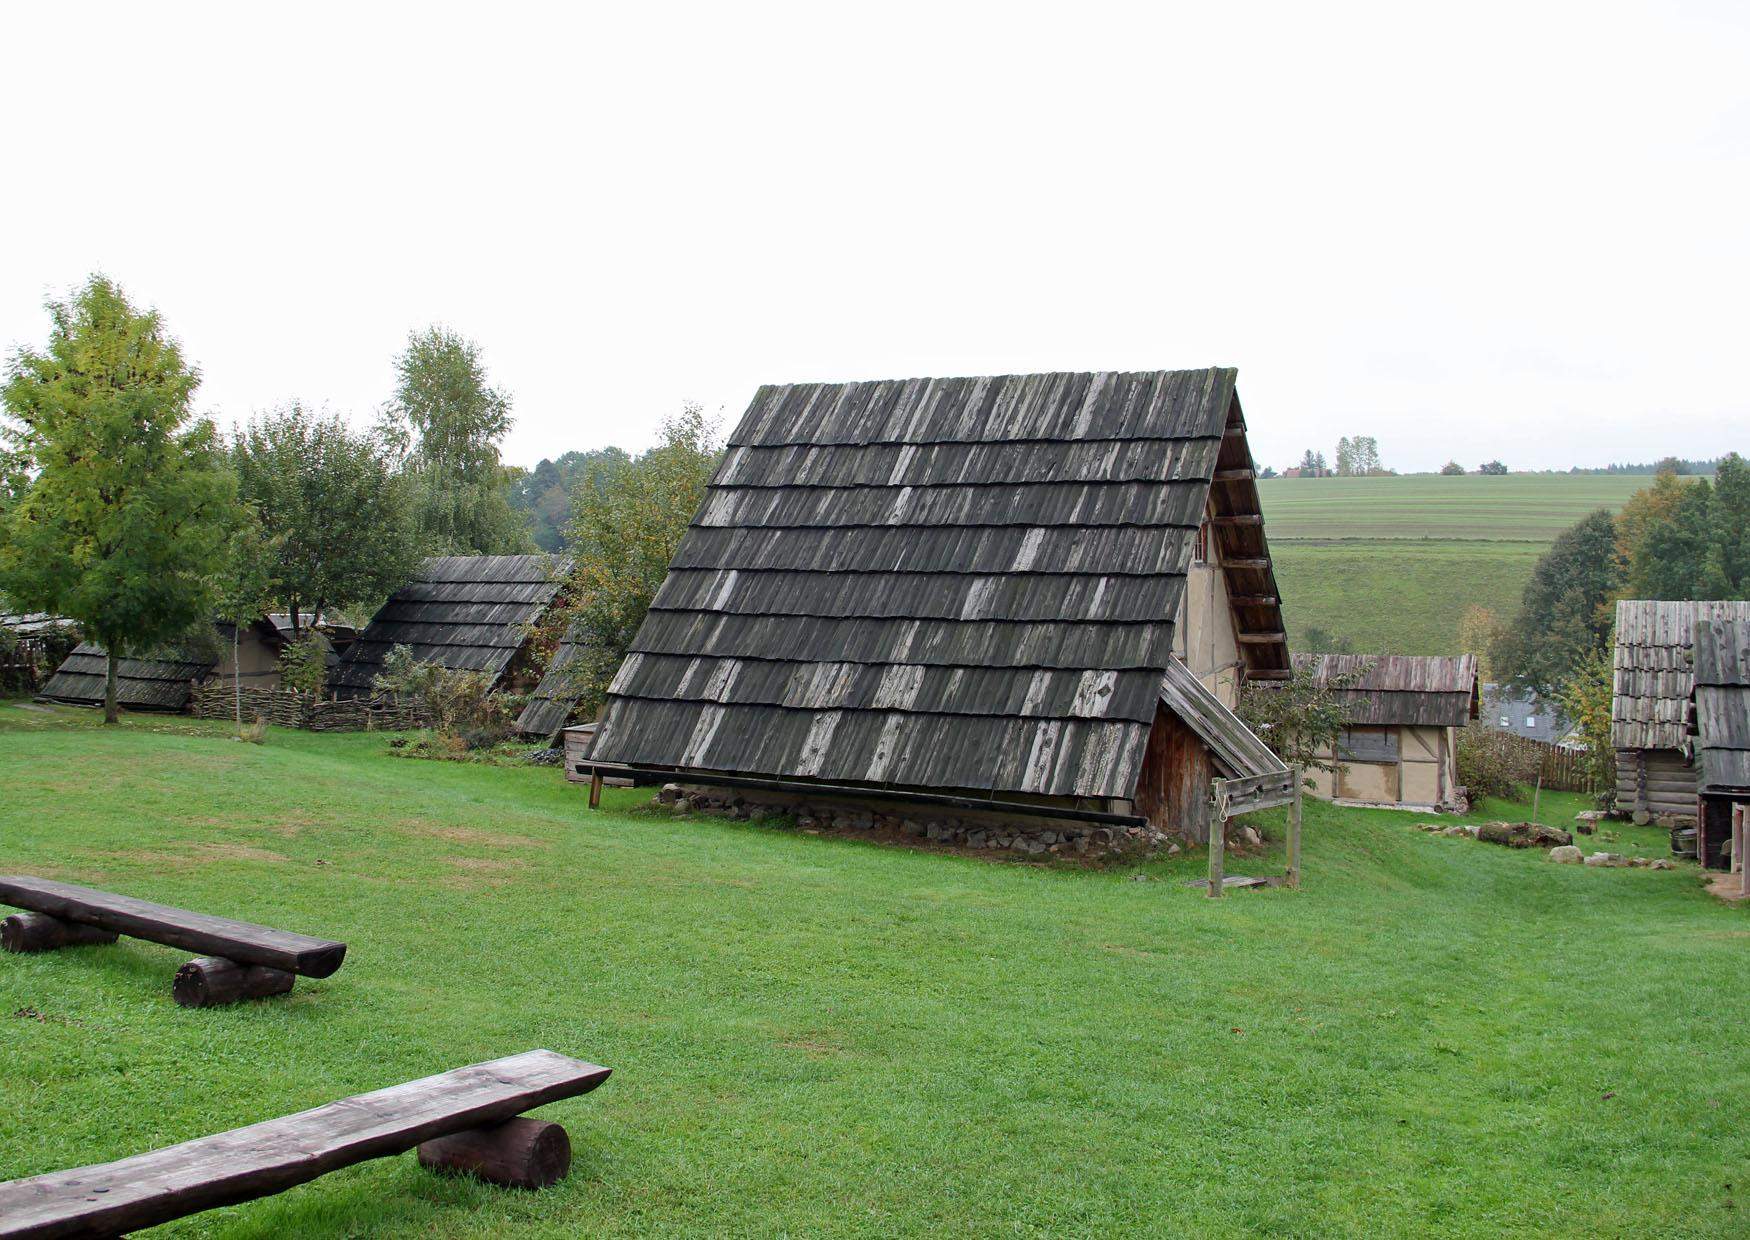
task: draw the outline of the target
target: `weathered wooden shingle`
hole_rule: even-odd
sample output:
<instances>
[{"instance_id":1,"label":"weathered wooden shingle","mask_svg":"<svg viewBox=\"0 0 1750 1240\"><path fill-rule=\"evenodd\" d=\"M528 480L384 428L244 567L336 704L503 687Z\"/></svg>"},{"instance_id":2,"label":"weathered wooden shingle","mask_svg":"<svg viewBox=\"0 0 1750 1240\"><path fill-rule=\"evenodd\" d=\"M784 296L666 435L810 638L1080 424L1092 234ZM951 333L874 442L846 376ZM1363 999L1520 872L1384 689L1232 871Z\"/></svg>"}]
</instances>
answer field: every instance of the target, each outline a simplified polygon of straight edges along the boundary
<instances>
[{"instance_id":1,"label":"weathered wooden shingle","mask_svg":"<svg viewBox=\"0 0 1750 1240\"><path fill-rule=\"evenodd\" d=\"M1750 620L1750 601L1688 601L1622 600L1617 605L1613 660L1612 747L1619 750L1681 749L1685 743L1685 722L1695 683L1693 659L1697 620Z\"/></svg>"},{"instance_id":2,"label":"weathered wooden shingle","mask_svg":"<svg viewBox=\"0 0 1750 1240\"><path fill-rule=\"evenodd\" d=\"M1694 626L1694 745L1700 774L1699 789L1702 793L1750 793L1750 619L1736 620L1700 618Z\"/></svg>"},{"instance_id":3,"label":"weathered wooden shingle","mask_svg":"<svg viewBox=\"0 0 1750 1240\"><path fill-rule=\"evenodd\" d=\"M1320 686L1354 678L1332 694L1350 707L1350 722L1357 725L1387 725L1461 727L1479 712L1476 656L1423 656L1305 653L1292 656L1295 671L1309 671Z\"/></svg>"},{"instance_id":4,"label":"weathered wooden shingle","mask_svg":"<svg viewBox=\"0 0 1750 1240\"><path fill-rule=\"evenodd\" d=\"M346 697L371 693L386 658L395 646L407 646L417 659L452 669L501 674L528 640L528 626L536 622L559 591L569 562L545 555L437 556L426 560L418 576L397 590L343 655L331 679L331 687Z\"/></svg>"},{"instance_id":5,"label":"weathered wooden shingle","mask_svg":"<svg viewBox=\"0 0 1750 1240\"><path fill-rule=\"evenodd\" d=\"M1060 374L762 387L735 431L701 508L611 690L591 756L604 762L906 787L1119 798L1132 795L1172 645L1172 625L1226 438L1249 471L1231 369L1169 372Z\"/></svg>"}]
</instances>

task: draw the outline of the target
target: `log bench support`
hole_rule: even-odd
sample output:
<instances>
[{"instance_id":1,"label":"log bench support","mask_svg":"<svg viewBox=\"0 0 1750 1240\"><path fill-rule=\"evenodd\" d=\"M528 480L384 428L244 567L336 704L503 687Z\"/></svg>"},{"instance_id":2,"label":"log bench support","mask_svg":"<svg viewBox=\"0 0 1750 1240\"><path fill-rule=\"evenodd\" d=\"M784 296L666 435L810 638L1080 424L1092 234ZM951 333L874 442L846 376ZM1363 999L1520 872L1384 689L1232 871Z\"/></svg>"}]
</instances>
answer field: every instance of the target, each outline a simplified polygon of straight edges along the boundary
<instances>
[{"instance_id":1,"label":"log bench support","mask_svg":"<svg viewBox=\"0 0 1750 1240\"><path fill-rule=\"evenodd\" d=\"M209 1007L284 994L292 990L295 978L293 973L268 967L241 964L221 957L206 956L193 959L179 968L172 982L172 994L178 1004L185 1007Z\"/></svg>"},{"instance_id":2,"label":"log bench support","mask_svg":"<svg viewBox=\"0 0 1750 1240\"><path fill-rule=\"evenodd\" d=\"M93 926L63 920L43 913L21 912L6 917L0 924L0 948L13 953L44 952L70 946L115 943L119 937L117 933Z\"/></svg>"},{"instance_id":3,"label":"log bench support","mask_svg":"<svg viewBox=\"0 0 1750 1240\"><path fill-rule=\"evenodd\" d=\"M566 1177L571 1163L571 1146L565 1129L559 1124L524 1116L494 1126L467 1130L421 1143L416 1149L419 1163L437 1173L467 1175L498 1186L530 1190L547 1187Z\"/></svg>"}]
</instances>

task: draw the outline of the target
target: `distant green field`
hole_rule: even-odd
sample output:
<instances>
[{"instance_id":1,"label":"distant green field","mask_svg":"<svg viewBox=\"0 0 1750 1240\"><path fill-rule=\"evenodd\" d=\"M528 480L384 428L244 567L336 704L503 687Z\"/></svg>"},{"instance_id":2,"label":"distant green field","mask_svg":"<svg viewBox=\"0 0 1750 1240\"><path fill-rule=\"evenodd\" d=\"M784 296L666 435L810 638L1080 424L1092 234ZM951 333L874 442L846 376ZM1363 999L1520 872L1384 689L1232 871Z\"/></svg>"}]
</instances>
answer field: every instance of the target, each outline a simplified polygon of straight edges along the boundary
<instances>
[{"instance_id":1,"label":"distant green field","mask_svg":"<svg viewBox=\"0 0 1750 1240\"><path fill-rule=\"evenodd\" d=\"M1265 480L1259 486L1291 644L1305 650L1306 630L1317 626L1370 653L1438 654L1455 652L1460 616L1473 603L1490 608L1504 621L1513 615L1536 560L1561 531L1598 507L1614 510L1652 479L1644 476L1511 475L1496 477L1467 475Z\"/></svg>"}]
</instances>

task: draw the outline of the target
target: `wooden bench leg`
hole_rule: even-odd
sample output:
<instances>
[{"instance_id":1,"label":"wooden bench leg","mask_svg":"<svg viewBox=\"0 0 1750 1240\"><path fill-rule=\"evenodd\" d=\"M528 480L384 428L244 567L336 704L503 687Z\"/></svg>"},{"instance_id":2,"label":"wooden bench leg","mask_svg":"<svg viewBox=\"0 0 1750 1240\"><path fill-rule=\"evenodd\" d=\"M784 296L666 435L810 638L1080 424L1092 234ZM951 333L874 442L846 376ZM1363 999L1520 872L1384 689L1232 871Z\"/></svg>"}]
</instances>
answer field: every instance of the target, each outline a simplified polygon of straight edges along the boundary
<instances>
[{"instance_id":1,"label":"wooden bench leg","mask_svg":"<svg viewBox=\"0 0 1750 1240\"><path fill-rule=\"evenodd\" d=\"M0 924L0 947L9 952L24 953L47 951L74 945L114 943L118 937L117 933L81 923L66 921L43 913L21 912L6 917Z\"/></svg>"},{"instance_id":2,"label":"wooden bench leg","mask_svg":"<svg viewBox=\"0 0 1750 1240\"><path fill-rule=\"evenodd\" d=\"M247 999L267 997L287 993L294 987L294 973L262 966L247 966L224 958L208 956L193 959L179 968L173 981L172 992L176 1002L183 1007L203 1007L224 1005Z\"/></svg>"},{"instance_id":3,"label":"wooden bench leg","mask_svg":"<svg viewBox=\"0 0 1750 1240\"><path fill-rule=\"evenodd\" d=\"M572 1159L568 1135L560 1124L520 1116L495 1126L472 1129L426 1141L416 1148L420 1164L435 1172L470 1175L492 1184L513 1188L536 1189L547 1187L566 1176Z\"/></svg>"}]
</instances>

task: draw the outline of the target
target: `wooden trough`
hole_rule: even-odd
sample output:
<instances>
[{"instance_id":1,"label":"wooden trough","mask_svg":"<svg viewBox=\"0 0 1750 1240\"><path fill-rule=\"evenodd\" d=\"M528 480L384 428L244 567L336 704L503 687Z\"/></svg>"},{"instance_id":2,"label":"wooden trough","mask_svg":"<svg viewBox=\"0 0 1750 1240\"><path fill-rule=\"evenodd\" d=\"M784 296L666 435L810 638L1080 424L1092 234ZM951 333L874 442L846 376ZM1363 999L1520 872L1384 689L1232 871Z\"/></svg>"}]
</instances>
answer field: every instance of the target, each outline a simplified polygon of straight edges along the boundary
<instances>
[{"instance_id":1,"label":"wooden trough","mask_svg":"<svg viewBox=\"0 0 1750 1240\"><path fill-rule=\"evenodd\" d=\"M346 944L244 922L202 914L81 886L28 876L0 876L0 902L28 911L0 920L0 948L13 952L36 952L83 944L114 942L122 934L204 954L180 967L171 986L174 998L185 1007L211 1006L290 992L296 975L324 979L342 967Z\"/></svg>"},{"instance_id":2,"label":"wooden trough","mask_svg":"<svg viewBox=\"0 0 1750 1240\"><path fill-rule=\"evenodd\" d=\"M561 1125L519 1116L526 1110L592 1091L610 1076L610 1069L545 1050L533 1050L329 1103L320 1107L115 1161L0 1184L0 1237L6 1240L113 1237L210 1209L271 1195L344 1167L417 1148L421 1164L434 1170L468 1174L505 1187L542 1188L564 1177L570 1165L570 1141Z\"/></svg>"}]
</instances>

